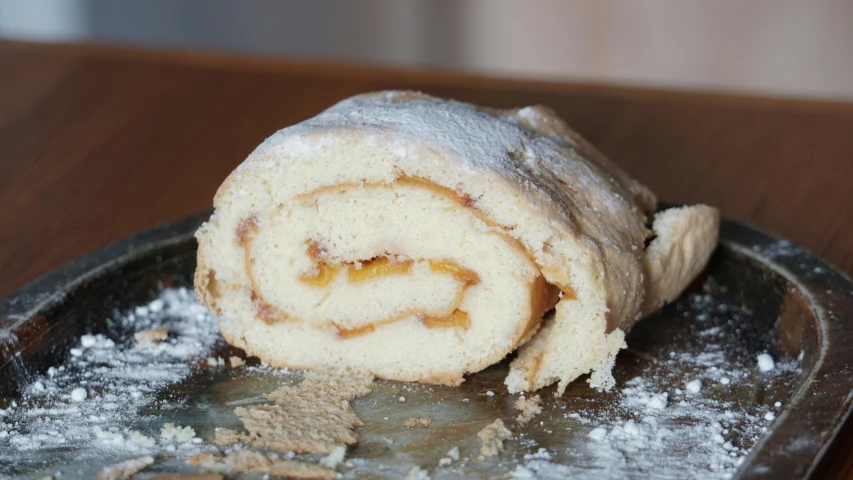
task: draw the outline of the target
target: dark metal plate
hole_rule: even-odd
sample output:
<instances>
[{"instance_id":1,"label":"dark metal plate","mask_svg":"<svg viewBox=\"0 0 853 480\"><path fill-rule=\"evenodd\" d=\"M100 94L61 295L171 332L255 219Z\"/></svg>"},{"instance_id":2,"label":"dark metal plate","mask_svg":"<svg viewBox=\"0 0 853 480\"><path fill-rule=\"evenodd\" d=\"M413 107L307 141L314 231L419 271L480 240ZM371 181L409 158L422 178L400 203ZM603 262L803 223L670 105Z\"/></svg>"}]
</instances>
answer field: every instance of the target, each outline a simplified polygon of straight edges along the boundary
<instances>
[{"instance_id":1,"label":"dark metal plate","mask_svg":"<svg viewBox=\"0 0 853 480\"><path fill-rule=\"evenodd\" d=\"M612 478L628 477L803 478L811 474L850 410L853 363L853 285L846 277L798 247L741 225L723 221L720 246L702 277L678 300L637 325L628 337L629 348L620 353L614 373L620 388L608 393L592 391L582 379L574 382L560 399L549 388L542 392L544 412L524 427L515 423L514 399L501 384L507 365L499 365L472 376L459 388L380 382L377 390L353 404L365 423L359 444L347 453L354 460L341 468L345 477L400 478L415 464L431 471L433 478L561 477ZM31 399L26 390L51 367L69 363L69 352L85 333L103 333L124 349L134 329L115 323L116 316L153 300L166 288L191 287L195 248L193 233L208 211L108 246L39 279L0 302L0 408L31 414L17 419L14 413L0 419L19 434L34 434L42 408L59 399ZM127 415L127 424L154 436L164 420L193 426L206 445L213 437L213 427L239 427L232 406L260 401L259 396L285 382L298 381L298 373L281 374L264 368L234 369L205 367L203 357L241 354L218 340L201 359L194 358L181 382L163 387L152 401ZM126 451L104 449L94 452L84 444L20 450L6 437L0 437L0 477L38 478L61 470L64 478L89 478L103 465L138 455ZM502 418L515 435L501 458L478 460L476 432L496 418ZM157 451L157 463L138 478L159 472L188 471L181 454ZM433 418L428 429L405 429L402 421L414 415ZM757 354L769 353L778 365L771 374L755 367ZM436 467L451 446L458 446L463 458L447 467ZM725 433L726 451L707 451L716 429ZM649 393L667 394L663 415L649 401ZM701 377L702 392L691 396L684 383ZM598 427L617 442L589 435ZM737 468L725 458L728 451L732 459L743 457Z\"/></svg>"}]
</instances>

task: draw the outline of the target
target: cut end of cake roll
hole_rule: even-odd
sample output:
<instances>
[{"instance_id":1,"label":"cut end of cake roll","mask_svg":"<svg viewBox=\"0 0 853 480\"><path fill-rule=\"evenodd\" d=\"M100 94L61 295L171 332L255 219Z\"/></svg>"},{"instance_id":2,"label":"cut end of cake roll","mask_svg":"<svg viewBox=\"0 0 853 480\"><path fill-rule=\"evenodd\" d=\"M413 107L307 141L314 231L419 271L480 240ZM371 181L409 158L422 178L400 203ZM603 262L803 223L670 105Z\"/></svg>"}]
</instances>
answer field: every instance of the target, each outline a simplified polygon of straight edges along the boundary
<instances>
[{"instance_id":1,"label":"cut end of cake roll","mask_svg":"<svg viewBox=\"0 0 853 480\"><path fill-rule=\"evenodd\" d=\"M591 383L607 389L615 353L624 346L624 332L647 310L675 296L699 270L716 242L712 209L692 211L688 220L659 213L661 230L646 251L646 216L655 210L655 195L604 158L544 106L498 111L411 92L382 92L349 98L312 119L274 134L223 182L214 200L215 214L197 232L199 247L195 283L199 300L225 318L221 328L226 341L275 366L305 369L351 367L387 379L456 385L469 373L479 371L519 349L506 383L511 391L531 391L558 382L561 390L574 378L592 372ZM704 242L700 249L684 242Z\"/></svg>"}]
</instances>

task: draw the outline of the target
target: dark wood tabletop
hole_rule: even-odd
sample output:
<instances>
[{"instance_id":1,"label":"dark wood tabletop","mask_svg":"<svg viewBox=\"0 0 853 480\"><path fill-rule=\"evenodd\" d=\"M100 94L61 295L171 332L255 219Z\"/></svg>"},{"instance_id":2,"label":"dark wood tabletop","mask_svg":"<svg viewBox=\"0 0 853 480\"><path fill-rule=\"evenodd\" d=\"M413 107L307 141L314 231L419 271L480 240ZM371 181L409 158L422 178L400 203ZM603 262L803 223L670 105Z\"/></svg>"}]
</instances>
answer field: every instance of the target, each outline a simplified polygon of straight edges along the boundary
<instances>
[{"instance_id":1,"label":"dark wood tabletop","mask_svg":"<svg viewBox=\"0 0 853 480\"><path fill-rule=\"evenodd\" d=\"M719 207L725 216L793 240L849 274L853 273L853 104L649 90L609 86L503 80L441 72L217 56L209 54L143 51L92 46L54 46L0 42L0 298L37 276L80 255L131 234L210 206L219 183L255 146L274 131L307 118L342 98L364 91L408 88L501 108L541 103L552 107L610 158L670 202L705 203ZM818 478L853 478L853 424L849 421L828 453Z\"/></svg>"}]
</instances>

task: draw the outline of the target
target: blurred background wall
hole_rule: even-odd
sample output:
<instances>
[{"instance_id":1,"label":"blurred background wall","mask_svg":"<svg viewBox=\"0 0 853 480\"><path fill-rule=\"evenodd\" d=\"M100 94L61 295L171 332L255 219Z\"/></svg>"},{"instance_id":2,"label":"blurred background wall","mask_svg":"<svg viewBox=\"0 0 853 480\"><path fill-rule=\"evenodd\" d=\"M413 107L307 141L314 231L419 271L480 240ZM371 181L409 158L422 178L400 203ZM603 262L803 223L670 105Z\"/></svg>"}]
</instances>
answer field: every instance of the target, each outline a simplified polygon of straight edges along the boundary
<instances>
[{"instance_id":1,"label":"blurred background wall","mask_svg":"<svg viewBox=\"0 0 853 480\"><path fill-rule=\"evenodd\" d=\"M549 0L279 0L122 0L0 0L0 37L44 41L87 41L223 51L451 69L515 77L621 83L684 89L727 90L751 93L853 100L853 0L609 0L571 1Z\"/></svg>"}]
</instances>

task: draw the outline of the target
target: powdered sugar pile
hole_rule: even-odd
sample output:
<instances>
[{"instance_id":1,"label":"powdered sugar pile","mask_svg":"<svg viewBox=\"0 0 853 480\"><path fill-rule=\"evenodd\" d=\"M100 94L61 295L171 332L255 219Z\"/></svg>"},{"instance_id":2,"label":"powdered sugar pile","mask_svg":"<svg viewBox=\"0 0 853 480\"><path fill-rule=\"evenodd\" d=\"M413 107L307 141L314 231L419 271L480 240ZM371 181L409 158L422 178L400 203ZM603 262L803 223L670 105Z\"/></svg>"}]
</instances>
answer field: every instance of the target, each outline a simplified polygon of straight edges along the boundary
<instances>
[{"instance_id":1,"label":"powdered sugar pile","mask_svg":"<svg viewBox=\"0 0 853 480\"><path fill-rule=\"evenodd\" d=\"M572 453L577 455L574 466L560 465L540 459L525 462L513 472L515 478L594 478L598 479L623 478L629 472L639 472L657 478L729 478L769 420L750 413L734 410L720 410L721 405L710 399L686 398L683 392L664 406L663 402L667 395L654 389L647 380L639 377L631 380L621 393L621 398L611 419L581 417L595 427L587 433L588 442ZM733 443L729 438L736 428L742 441Z\"/></svg>"},{"instance_id":2,"label":"powdered sugar pile","mask_svg":"<svg viewBox=\"0 0 853 480\"><path fill-rule=\"evenodd\" d=\"M609 409L562 409L564 417L577 420L585 434L579 431L568 451L550 450L558 459L524 457L525 461L514 469L513 477L550 479L565 478L617 479L633 473L654 478L684 478L717 479L730 478L755 443L783 407L783 402L774 398L772 384L787 381L798 368L796 362L775 360L768 353L745 356L732 346L732 337L721 334L738 314L722 307L713 297L695 293L688 301L682 301L682 309L692 317L694 345L687 351L674 351L645 365L638 376L622 382ZM751 388L760 384L769 393L764 405L741 401L737 391Z\"/></svg>"},{"instance_id":3,"label":"powdered sugar pile","mask_svg":"<svg viewBox=\"0 0 853 480\"><path fill-rule=\"evenodd\" d=\"M775 362L771 356L767 354L760 354L757 358L758 369L762 372L768 372L774 370L775 366Z\"/></svg>"},{"instance_id":4,"label":"powdered sugar pile","mask_svg":"<svg viewBox=\"0 0 853 480\"><path fill-rule=\"evenodd\" d=\"M0 464L14 462L23 472L29 464L37 466L40 455L48 453L78 459L109 451L146 452L191 450L200 442L192 428L169 425L149 425L145 432L115 426L132 424L141 408L158 405L157 397L164 387L180 382L191 372L192 364L207 358L207 353L220 337L218 333L218 320L196 301L191 291L181 288L166 290L156 299L115 320L126 330L136 331L163 327L170 336L158 344L140 345L132 337L111 339L102 334L81 336L79 344L70 349L69 356L61 366L49 368L47 374L34 378L25 391L21 402L2 412L0 428Z\"/></svg>"}]
</instances>

